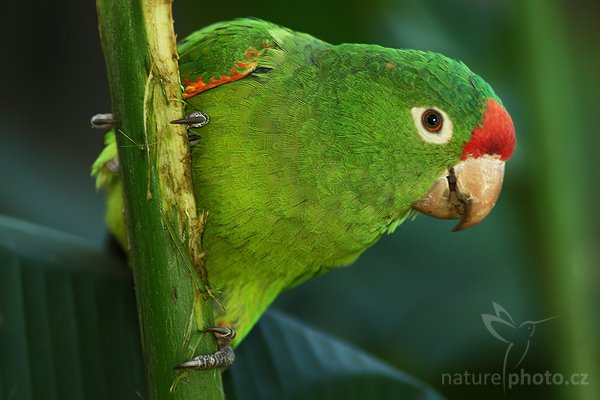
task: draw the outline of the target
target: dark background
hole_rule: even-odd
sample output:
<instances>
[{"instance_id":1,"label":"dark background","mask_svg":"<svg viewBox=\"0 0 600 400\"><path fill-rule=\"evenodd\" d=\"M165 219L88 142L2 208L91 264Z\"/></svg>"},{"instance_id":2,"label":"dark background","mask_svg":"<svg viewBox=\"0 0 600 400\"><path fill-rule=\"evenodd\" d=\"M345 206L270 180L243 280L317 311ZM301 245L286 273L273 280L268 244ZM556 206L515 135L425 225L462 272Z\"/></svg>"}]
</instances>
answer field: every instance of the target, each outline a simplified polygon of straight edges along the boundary
<instances>
[{"instance_id":1,"label":"dark background","mask_svg":"<svg viewBox=\"0 0 600 400\"><path fill-rule=\"evenodd\" d=\"M494 211L481 226L456 234L449 233L454 223L421 217L400 227L394 235L385 237L351 267L334 271L280 297L277 306L335 335L360 346L435 387L452 399L483 398L598 399L600 395L598 281L600 225L598 217L599 191L596 154L600 146L598 116L599 111L600 27L597 22L600 5L594 0L561 1L551 0L444 0L283 2L274 0L255 2L232 0L223 3L175 1L175 26L180 38L209 23L244 16L264 18L334 43L359 42L437 51L462 60L494 87L516 123L518 146L508 165L503 192ZM104 198L96 192L88 170L102 146L102 134L89 128L90 115L111 110L93 1L67 0L59 2L9 2L3 5L0 74L0 212L82 236L100 247L105 245L107 234L103 222ZM506 346L484 329L481 314L494 313L492 301L504 306L516 323L559 316L537 326L521 368L529 374L548 371L569 377L573 373L589 374L589 386L560 385L519 386L503 394L501 387L490 385L442 385L442 375L469 372L500 373Z\"/></svg>"}]
</instances>

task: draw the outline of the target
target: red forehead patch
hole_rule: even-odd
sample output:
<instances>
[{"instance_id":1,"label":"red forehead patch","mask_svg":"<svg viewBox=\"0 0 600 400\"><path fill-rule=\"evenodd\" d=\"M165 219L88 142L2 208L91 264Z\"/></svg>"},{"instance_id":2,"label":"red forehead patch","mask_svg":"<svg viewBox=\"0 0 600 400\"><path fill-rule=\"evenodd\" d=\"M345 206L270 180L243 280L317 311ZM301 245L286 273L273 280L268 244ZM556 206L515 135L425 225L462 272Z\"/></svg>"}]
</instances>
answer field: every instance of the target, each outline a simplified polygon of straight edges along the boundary
<instances>
[{"instance_id":1,"label":"red forehead patch","mask_svg":"<svg viewBox=\"0 0 600 400\"><path fill-rule=\"evenodd\" d=\"M478 158L487 155L498 155L504 161L510 158L514 150L516 143L514 127L511 117L505 109L494 99L489 99L486 104L486 108L483 115L483 125L474 130L470 141L466 143L463 149L462 159L471 158Z\"/></svg>"}]
</instances>

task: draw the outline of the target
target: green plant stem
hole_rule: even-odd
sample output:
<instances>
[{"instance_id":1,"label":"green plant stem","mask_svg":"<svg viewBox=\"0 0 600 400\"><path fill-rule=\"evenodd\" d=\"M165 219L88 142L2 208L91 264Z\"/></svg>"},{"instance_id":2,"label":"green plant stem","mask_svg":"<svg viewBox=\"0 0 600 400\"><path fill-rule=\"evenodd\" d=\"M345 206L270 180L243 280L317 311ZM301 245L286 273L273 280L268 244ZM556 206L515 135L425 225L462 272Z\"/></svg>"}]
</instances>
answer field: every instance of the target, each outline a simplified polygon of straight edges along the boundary
<instances>
[{"instance_id":1,"label":"green plant stem","mask_svg":"<svg viewBox=\"0 0 600 400\"><path fill-rule=\"evenodd\" d=\"M597 315L593 302L594 278L597 274L593 261L591 225L594 207L588 204L586 189L594 179L589 173L582 159L586 144L582 139L588 129L577 116L584 109L575 90L575 62L581 62L569 48L567 40L569 34L561 16L564 12L557 0L542 0L514 1L524 23L522 35L519 39L523 46L522 70L529 89L530 108L526 114L540 134L531 136L530 154L533 171L532 189L534 201L531 208L541 249L542 268L539 281L547 282L549 311L559 316L556 322L560 327L555 348L559 358L559 371L568 377L573 373L587 374L589 384L561 386L564 397L573 400L590 400L600 398L596 380L600 372L595 359L598 349L593 323Z\"/></svg>"},{"instance_id":2,"label":"green plant stem","mask_svg":"<svg viewBox=\"0 0 600 400\"><path fill-rule=\"evenodd\" d=\"M202 217L197 217L192 187L187 138L183 128L171 125L169 121L183 117L183 108L170 0L97 0L97 7L101 40L104 51L114 115L118 121L116 132L126 208L126 219L130 245L130 262L133 267L149 392L152 399L223 399L220 370L214 370L181 374L172 369L174 365L199 353L209 353L215 350L214 337L199 332L204 326L212 325L212 302L203 266L200 245Z\"/></svg>"}]
</instances>

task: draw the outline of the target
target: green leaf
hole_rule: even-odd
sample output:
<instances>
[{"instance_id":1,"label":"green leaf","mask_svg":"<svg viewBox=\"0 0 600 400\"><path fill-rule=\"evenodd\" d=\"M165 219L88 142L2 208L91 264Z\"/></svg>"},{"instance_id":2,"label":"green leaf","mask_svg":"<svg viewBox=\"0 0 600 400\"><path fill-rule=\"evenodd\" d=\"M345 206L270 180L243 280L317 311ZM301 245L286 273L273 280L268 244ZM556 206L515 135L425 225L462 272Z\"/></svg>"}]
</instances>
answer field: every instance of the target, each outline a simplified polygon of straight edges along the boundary
<instances>
[{"instance_id":1,"label":"green leaf","mask_svg":"<svg viewBox=\"0 0 600 400\"><path fill-rule=\"evenodd\" d=\"M81 239L39 226L0 216L0 399L132 399L145 394L144 374L131 273L121 261L100 251Z\"/></svg>"},{"instance_id":2,"label":"green leaf","mask_svg":"<svg viewBox=\"0 0 600 400\"><path fill-rule=\"evenodd\" d=\"M147 398L131 272L121 258L109 255L77 237L0 215L0 398L13 399L124 399ZM438 399L443 398L422 382L355 348L277 311L269 311L236 352L236 362L224 375L227 399L363 399L367 398Z\"/></svg>"},{"instance_id":3,"label":"green leaf","mask_svg":"<svg viewBox=\"0 0 600 400\"><path fill-rule=\"evenodd\" d=\"M261 319L259 323L236 351L236 361L224 377L225 390L228 399L290 399L377 399L382 398L405 399L443 399L435 391L422 382L360 350L335 338L322 333L309 326L278 311L270 310ZM356 327L360 329L376 329L376 327Z\"/></svg>"}]
</instances>

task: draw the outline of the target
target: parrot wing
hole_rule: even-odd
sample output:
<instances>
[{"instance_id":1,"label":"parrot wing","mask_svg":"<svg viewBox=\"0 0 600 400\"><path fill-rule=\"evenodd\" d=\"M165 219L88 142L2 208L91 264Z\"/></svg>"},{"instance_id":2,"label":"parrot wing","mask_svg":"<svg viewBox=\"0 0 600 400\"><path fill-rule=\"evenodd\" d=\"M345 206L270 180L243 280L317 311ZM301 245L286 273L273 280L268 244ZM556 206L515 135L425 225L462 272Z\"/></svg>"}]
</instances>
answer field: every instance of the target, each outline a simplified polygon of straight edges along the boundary
<instances>
[{"instance_id":1,"label":"parrot wing","mask_svg":"<svg viewBox=\"0 0 600 400\"><path fill-rule=\"evenodd\" d=\"M184 98L187 99L212 88L242 79L253 73L262 74L268 73L285 58L285 48L289 49L290 45L298 42L299 35L318 44L322 42L307 35L298 33L286 28L259 19L245 18L223 23L213 24L190 35L179 44L178 49L180 55L179 66L184 88ZM291 42L285 38L295 38Z\"/></svg>"}]
</instances>

